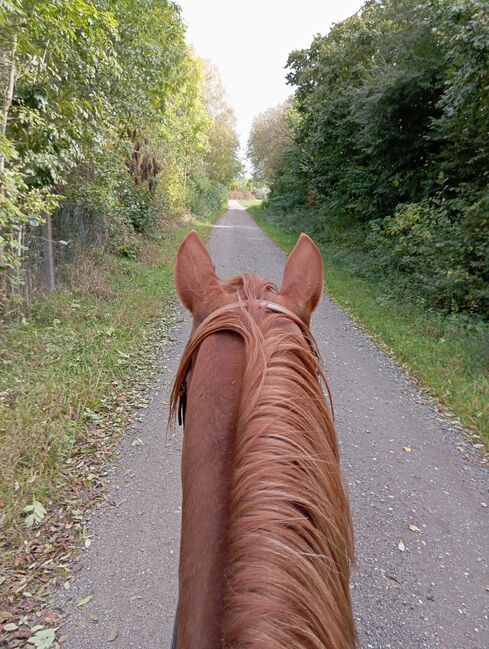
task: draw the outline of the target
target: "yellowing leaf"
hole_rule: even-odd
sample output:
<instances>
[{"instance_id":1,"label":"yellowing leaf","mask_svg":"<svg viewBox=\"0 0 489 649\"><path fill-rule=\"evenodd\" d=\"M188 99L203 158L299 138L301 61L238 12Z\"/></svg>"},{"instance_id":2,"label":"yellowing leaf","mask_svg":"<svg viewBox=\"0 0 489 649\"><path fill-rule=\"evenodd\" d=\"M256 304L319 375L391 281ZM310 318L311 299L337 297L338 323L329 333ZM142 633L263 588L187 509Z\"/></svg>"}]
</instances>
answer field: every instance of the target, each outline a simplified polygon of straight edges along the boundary
<instances>
[{"instance_id":1,"label":"yellowing leaf","mask_svg":"<svg viewBox=\"0 0 489 649\"><path fill-rule=\"evenodd\" d=\"M94 595L92 594L89 595L79 601L76 605L77 607L81 607L84 606L92 600Z\"/></svg>"}]
</instances>

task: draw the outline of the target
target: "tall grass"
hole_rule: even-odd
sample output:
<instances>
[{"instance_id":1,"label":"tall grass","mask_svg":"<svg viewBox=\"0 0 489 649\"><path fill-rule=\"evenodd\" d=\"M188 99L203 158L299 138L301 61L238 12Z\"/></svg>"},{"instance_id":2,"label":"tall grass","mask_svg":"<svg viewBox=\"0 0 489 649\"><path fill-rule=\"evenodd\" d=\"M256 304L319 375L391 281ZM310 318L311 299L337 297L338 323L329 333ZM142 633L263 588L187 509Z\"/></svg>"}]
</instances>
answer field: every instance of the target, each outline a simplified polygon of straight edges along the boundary
<instances>
[{"instance_id":1,"label":"tall grass","mask_svg":"<svg viewBox=\"0 0 489 649\"><path fill-rule=\"evenodd\" d=\"M104 412L123 410L136 384L145 380L152 366L152 350L165 340L165 325L169 325L173 314L173 261L178 242L192 226L205 234L209 226L204 223L177 228L159 241L147 242L139 261L99 255L81 258L73 268L61 289L35 302L30 320L12 324L2 331L0 377L0 508L4 530L10 530L12 544L24 527L24 508L35 499L44 504L60 500L70 487L72 459L94 451L92 429ZM108 437L120 429L117 419L105 430Z\"/></svg>"}]
</instances>

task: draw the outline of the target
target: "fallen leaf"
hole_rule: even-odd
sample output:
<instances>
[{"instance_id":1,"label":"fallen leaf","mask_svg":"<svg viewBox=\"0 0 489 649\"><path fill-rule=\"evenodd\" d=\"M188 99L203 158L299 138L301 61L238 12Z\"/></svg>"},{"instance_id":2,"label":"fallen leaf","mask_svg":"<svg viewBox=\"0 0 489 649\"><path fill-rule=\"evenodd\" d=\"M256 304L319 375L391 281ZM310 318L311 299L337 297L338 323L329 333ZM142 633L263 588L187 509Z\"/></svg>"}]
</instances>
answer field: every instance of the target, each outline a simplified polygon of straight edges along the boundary
<instances>
[{"instance_id":1,"label":"fallen leaf","mask_svg":"<svg viewBox=\"0 0 489 649\"><path fill-rule=\"evenodd\" d=\"M404 552L406 548L405 544L402 539L399 541L398 548L401 552Z\"/></svg>"},{"instance_id":2,"label":"fallen leaf","mask_svg":"<svg viewBox=\"0 0 489 649\"><path fill-rule=\"evenodd\" d=\"M403 447L403 449L406 453L410 453L412 451L411 447L407 446Z\"/></svg>"},{"instance_id":3,"label":"fallen leaf","mask_svg":"<svg viewBox=\"0 0 489 649\"><path fill-rule=\"evenodd\" d=\"M85 548L87 548L88 549L91 545L92 542L90 538L87 538L84 543Z\"/></svg>"},{"instance_id":4,"label":"fallen leaf","mask_svg":"<svg viewBox=\"0 0 489 649\"><path fill-rule=\"evenodd\" d=\"M94 595L92 594L89 595L79 601L76 605L77 607L81 607L84 606L92 600Z\"/></svg>"},{"instance_id":5,"label":"fallen leaf","mask_svg":"<svg viewBox=\"0 0 489 649\"><path fill-rule=\"evenodd\" d=\"M27 642L34 645L38 649L49 649L53 645L55 638L55 629L44 629L37 631L34 635L29 638Z\"/></svg>"},{"instance_id":6,"label":"fallen leaf","mask_svg":"<svg viewBox=\"0 0 489 649\"><path fill-rule=\"evenodd\" d=\"M17 630L18 628L17 624L13 623L8 623L3 626L3 630L6 632L9 632Z\"/></svg>"},{"instance_id":7,"label":"fallen leaf","mask_svg":"<svg viewBox=\"0 0 489 649\"><path fill-rule=\"evenodd\" d=\"M144 445L144 441L142 439L138 438L134 440L133 441L131 444L133 446L140 446Z\"/></svg>"},{"instance_id":8,"label":"fallen leaf","mask_svg":"<svg viewBox=\"0 0 489 649\"><path fill-rule=\"evenodd\" d=\"M481 507L486 508L487 508L487 503L483 501L483 502L480 503Z\"/></svg>"},{"instance_id":9,"label":"fallen leaf","mask_svg":"<svg viewBox=\"0 0 489 649\"><path fill-rule=\"evenodd\" d=\"M110 642L114 641L118 636L119 635L118 630L114 630L110 632L110 633L107 637L107 641Z\"/></svg>"},{"instance_id":10,"label":"fallen leaf","mask_svg":"<svg viewBox=\"0 0 489 649\"><path fill-rule=\"evenodd\" d=\"M408 527L412 532L420 533L421 532L420 528L413 524L409 524Z\"/></svg>"}]
</instances>

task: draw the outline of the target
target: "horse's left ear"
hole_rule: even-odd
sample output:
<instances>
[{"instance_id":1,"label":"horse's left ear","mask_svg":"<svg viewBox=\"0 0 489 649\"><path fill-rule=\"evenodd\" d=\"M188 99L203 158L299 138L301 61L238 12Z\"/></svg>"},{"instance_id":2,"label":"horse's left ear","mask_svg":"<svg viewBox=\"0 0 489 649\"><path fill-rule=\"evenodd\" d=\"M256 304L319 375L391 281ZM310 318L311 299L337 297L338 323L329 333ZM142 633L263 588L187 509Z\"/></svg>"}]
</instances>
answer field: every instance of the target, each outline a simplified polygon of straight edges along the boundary
<instances>
[{"instance_id":1,"label":"horse's left ear","mask_svg":"<svg viewBox=\"0 0 489 649\"><path fill-rule=\"evenodd\" d=\"M324 284L322 258L319 249L309 236L302 232L286 263L280 295L284 297L292 309L305 323L309 323L311 315L321 298Z\"/></svg>"},{"instance_id":2,"label":"horse's left ear","mask_svg":"<svg viewBox=\"0 0 489 649\"><path fill-rule=\"evenodd\" d=\"M183 305L191 311L195 321L200 322L214 309L224 303L225 295L215 271L215 267L205 246L196 232L192 230L183 240L177 253L175 269L175 280L177 293Z\"/></svg>"}]
</instances>

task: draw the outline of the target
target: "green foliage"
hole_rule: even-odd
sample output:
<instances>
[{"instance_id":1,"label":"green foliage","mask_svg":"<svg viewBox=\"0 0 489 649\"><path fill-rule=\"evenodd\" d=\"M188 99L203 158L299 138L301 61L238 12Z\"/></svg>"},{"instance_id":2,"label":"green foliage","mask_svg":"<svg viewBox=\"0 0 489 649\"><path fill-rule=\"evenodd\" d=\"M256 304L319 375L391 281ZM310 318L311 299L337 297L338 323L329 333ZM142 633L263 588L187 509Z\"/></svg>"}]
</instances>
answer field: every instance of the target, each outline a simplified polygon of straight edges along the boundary
<instances>
[{"instance_id":1,"label":"green foliage","mask_svg":"<svg viewBox=\"0 0 489 649\"><path fill-rule=\"evenodd\" d=\"M465 425L477 432L473 441L484 442L489 448L489 412L487 408L489 392L489 377L487 370L489 359L489 324L479 319L460 313L445 314L426 309L421 294L417 303L411 300L399 299L399 285L393 293L392 274L398 271L378 257L378 249L374 249L369 241L369 226L351 220L346 227L343 218L329 219L327 228L317 227L318 214L304 208L286 213L259 206L249 210L262 228L288 252L292 249L300 232L305 230L314 235L322 250L325 267L325 282L328 293L361 322L370 334L387 345L399 361L406 366L428 391L460 417ZM392 232L411 231L413 223L421 223L422 207L413 205L397 216L396 223L392 223ZM419 264L429 263L426 258L417 260Z\"/></svg>"},{"instance_id":2,"label":"green foliage","mask_svg":"<svg viewBox=\"0 0 489 649\"><path fill-rule=\"evenodd\" d=\"M358 14L333 27L327 36L317 36L308 49L290 54L288 81L297 87L292 104L299 117L294 121L292 142L282 151L281 163L275 171L270 201L275 210L307 209L308 226L327 238L333 229L341 237L341 230L354 228L359 234L361 254L370 276L387 277L405 296L446 310L488 313L489 303L488 206L489 150L486 137L489 130L489 16L485 0L386 0L379 2L369 0ZM268 155L273 158L275 152L269 146Z\"/></svg>"},{"instance_id":3,"label":"green foliage","mask_svg":"<svg viewBox=\"0 0 489 649\"><path fill-rule=\"evenodd\" d=\"M263 112L254 118L248 142L247 156L253 166L255 179L269 185L274 182L278 172L284 163L284 154L292 138L292 131L289 114L293 110L287 101Z\"/></svg>"},{"instance_id":4,"label":"green foliage","mask_svg":"<svg viewBox=\"0 0 489 649\"><path fill-rule=\"evenodd\" d=\"M212 103L209 99L209 78L219 78L216 72L210 75L185 42L185 29L178 5L168 0L18 0L0 3L0 83L3 99L0 144L1 257L8 281L0 282L0 301L7 302L22 283L29 254L26 242L27 224L41 223L47 214L52 214L56 230L56 206L90 209L92 219L102 222L110 250L131 256L137 253L136 235L154 230L161 221L194 209L207 214L222 204L229 183L240 168L237 161L237 138L231 109L226 104L221 82L214 82Z\"/></svg>"}]
</instances>

